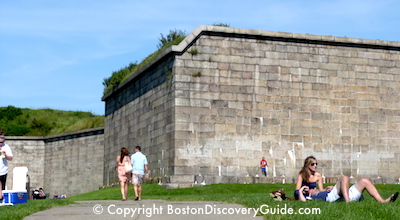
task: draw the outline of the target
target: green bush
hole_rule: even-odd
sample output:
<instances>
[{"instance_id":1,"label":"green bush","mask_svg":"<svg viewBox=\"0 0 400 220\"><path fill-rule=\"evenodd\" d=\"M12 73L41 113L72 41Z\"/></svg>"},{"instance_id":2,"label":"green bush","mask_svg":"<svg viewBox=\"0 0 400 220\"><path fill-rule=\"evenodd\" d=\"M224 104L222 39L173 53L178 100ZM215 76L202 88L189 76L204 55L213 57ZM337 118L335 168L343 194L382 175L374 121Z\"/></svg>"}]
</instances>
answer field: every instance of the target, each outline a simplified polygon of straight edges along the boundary
<instances>
[{"instance_id":1,"label":"green bush","mask_svg":"<svg viewBox=\"0 0 400 220\"><path fill-rule=\"evenodd\" d=\"M29 126L22 124L18 124L14 122L11 122L9 123L3 127L2 127L5 132L6 135L23 136L27 134L30 130Z\"/></svg>"},{"instance_id":2,"label":"green bush","mask_svg":"<svg viewBox=\"0 0 400 220\"><path fill-rule=\"evenodd\" d=\"M153 60L167 48L173 45L178 45L186 36L185 32L180 30L171 30L169 34L165 37L161 34L160 42L158 46L159 49L144 59L141 63L137 64L137 62L133 63L130 63L130 65L117 71L112 72L111 76L103 80L104 92L102 93L106 94L112 91L118 87L118 85L133 75L139 70Z\"/></svg>"},{"instance_id":3,"label":"green bush","mask_svg":"<svg viewBox=\"0 0 400 220\"><path fill-rule=\"evenodd\" d=\"M44 136L48 134L52 128L50 124L46 121L42 119L36 120L38 119L33 119L30 126L31 128L31 130L35 130L37 131L37 135Z\"/></svg>"},{"instance_id":4,"label":"green bush","mask_svg":"<svg viewBox=\"0 0 400 220\"><path fill-rule=\"evenodd\" d=\"M4 108L1 108L0 111L0 119L2 119L4 118L8 120L12 120L18 116L22 114L22 113L21 109L17 108L13 106L8 106Z\"/></svg>"},{"instance_id":5,"label":"green bush","mask_svg":"<svg viewBox=\"0 0 400 220\"><path fill-rule=\"evenodd\" d=\"M185 31L174 29L176 30L170 30L170 32L165 38L163 34L159 34L161 35L161 38L159 38L159 42L160 40L158 47L159 49L164 48L164 47L169 45L177 39L183 39L187 36L186 35Z\"/></svg>"},{"instance_id":6,"label":"green bush","mask_svg":"<svg viewBox=\"0 0 400 220\"><path fill-rule=\"evenodd\" d=\"M103 86L106 88L110 87L115 88L119 85L126 76L138 65L136 60L136 62L134 63L130 63L129 66L123 68L117 71L112 72L112 76L103 80Z\"/></svg>"}]
</instances>

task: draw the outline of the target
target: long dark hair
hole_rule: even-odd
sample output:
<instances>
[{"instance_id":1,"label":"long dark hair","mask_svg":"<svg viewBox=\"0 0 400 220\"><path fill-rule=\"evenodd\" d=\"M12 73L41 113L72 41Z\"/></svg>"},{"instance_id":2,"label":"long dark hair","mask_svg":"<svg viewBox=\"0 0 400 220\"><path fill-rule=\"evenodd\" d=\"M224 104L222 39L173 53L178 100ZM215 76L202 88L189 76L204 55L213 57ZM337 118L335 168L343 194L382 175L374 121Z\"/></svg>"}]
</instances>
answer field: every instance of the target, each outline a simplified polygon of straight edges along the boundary
<instances>
[{"instance_id":1,"label":"long dark hair","mask_svg":"<svg viewBox=\"0 0 400 220\"><path fill-rule=\"evenodd\" d=\"M302 177L303 178L303 182L308 184L309 182L309 180L310 174L308 170L310 169L307 167L309 167L311 163L313 163L314 159L316 162L316 158L314 156L310 156L305 159L304 164L300 172L299 173Z\"/></svg>"},{"instance_id":2,"label":"long dark hair","mask_svg":"<svg viewBox=\"0 0 400 220\"><path fill-rule=\"evenodd\" d=\"M124 157L129 155L129 151L124 147L122 148L121 149L120 163L122 163Z\"/></svg>"}]
</instances>

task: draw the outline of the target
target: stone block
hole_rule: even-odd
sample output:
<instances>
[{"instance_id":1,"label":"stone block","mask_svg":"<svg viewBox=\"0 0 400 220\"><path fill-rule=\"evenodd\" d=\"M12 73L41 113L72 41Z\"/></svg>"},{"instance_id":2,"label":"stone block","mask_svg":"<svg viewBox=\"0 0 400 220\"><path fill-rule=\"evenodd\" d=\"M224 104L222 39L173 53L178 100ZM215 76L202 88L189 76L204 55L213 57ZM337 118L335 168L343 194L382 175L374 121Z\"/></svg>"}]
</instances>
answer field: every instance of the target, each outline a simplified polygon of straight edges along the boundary
<instances>
[{"instance_id":1,"label":"stone block","mask_svg":"<svg viewBox=\"0 0 400 220\"><path fill-rule=\"evenodd\" d=\"M193 181L194 175L171 175L170 177L169 175L170 181L170 183L193 183Z\"/></svg>"}]
</instances>

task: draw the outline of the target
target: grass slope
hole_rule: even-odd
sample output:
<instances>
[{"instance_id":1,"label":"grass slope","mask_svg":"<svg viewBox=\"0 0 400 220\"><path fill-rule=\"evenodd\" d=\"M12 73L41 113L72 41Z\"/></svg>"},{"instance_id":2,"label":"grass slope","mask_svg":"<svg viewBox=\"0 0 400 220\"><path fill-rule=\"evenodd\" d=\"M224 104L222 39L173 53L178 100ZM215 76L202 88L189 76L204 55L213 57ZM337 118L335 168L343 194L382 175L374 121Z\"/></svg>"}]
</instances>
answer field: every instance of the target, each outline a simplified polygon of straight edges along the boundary
<instances>
[{"instance_id":1,"label":"grass slope","mask_svg":"<svg viewBox=\"0 0 400 220\"><path fill-rule=\"evenodd\" d=\"M104 116L97 116L89 112L69 111L65 111L49 109L38 109L36 110L24 108L16 108L12 106L0 107L0 111L2 111L2 117L0 117L0 128L4 130L7 136L44 136L58 134L66 132L75 131L103 126L104 126Z\"/></svg>"}]
</instances>

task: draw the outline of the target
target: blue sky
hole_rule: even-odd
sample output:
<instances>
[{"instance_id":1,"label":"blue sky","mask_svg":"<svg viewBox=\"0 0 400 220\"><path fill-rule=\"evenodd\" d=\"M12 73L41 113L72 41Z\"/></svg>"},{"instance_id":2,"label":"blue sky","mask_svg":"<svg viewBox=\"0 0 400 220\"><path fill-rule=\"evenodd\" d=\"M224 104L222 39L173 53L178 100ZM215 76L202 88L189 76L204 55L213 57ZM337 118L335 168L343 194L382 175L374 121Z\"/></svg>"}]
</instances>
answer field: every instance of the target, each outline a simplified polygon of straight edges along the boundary
<instances>
[{"instance_id":1,"label":"blue sky","mask_svg":"<svg viewBox=\"0 0 400 220\"><path fill-rule=\"evenodd\" d=\"M156 50L162 33L165 37L171 29L183 30L188 34L200 25L211 25L215 23L224 23L236 28L252 29L333 36L381 40L400 41L400 20L399 16L400 0L382 0L378 1L360 0L323 1L319 0L254 0L248 1L226 0L178 1L174 0L162 1L149 0L145 1L129 0L108 1L104 0L67 0L63 1L37 0L16 0L14 1L0 1L0 107L11 105L16 107L36 109L47 108L72 111L87 111L99 115L104 115L105 103L101 101L104 89L102 83L104 78L111 76L112 72L126 66L131 62L140 61Z\"/></svg>"}]
</instances>

